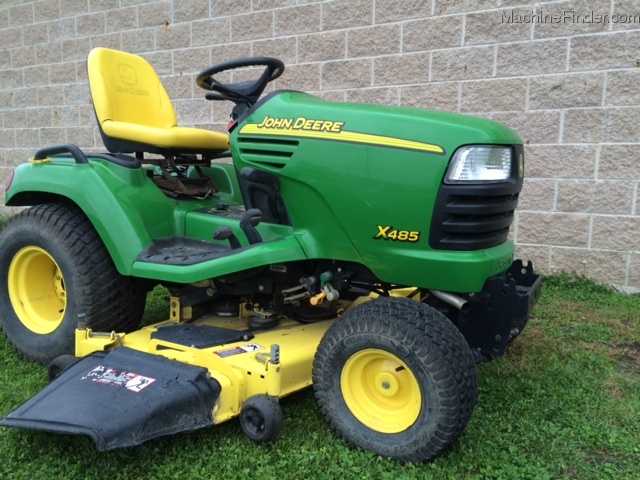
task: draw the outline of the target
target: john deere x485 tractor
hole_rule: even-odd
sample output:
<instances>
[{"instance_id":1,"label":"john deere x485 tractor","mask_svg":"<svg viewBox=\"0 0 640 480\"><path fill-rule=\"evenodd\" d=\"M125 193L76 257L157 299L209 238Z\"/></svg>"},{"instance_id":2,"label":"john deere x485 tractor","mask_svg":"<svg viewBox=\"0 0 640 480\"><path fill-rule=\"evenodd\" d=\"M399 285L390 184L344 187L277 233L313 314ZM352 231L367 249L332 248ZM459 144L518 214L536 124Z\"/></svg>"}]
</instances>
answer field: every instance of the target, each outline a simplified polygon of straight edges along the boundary
<instances>
[{"instance_id":1,"label":"john deere x485 tractor","mask_svg":"<svg viewBox=\"0 0 640 480\"><path fill-rule=\"evenodd\" d=\"M513 259L514 246L508 237L524 174L523 145L514 131L491 121L417 109L328 102L298 91L274 91L260 98L267 84L282 74L285 66L274 58L245 58L210 67L196 78L207 99L234 102L228 134L178 126L174 108L153 68L139 56L98 47L89 54L88 69L92 99L106 153L88 153L71 144L45 147L16 169L7 185L6 206L29 206L10 220L0 233L0 325L11 344L25 358L49 365L51 384L0 421L1 426L90 435L100 450L137 445L157 436L196 429L237 417L246 435L257 441L275 440L284 422L278 399L312 384L321 410L333 430L349 444L405 461L426 461L438 456L460 437L472 413L477 398L476 362L501 355L524 327L541 289L531 264ZM168 289L168 320L139 328L147 292L160 283ZM231 83L239 67L253 67L254 80Z\"/></svg>"}]
</instances>

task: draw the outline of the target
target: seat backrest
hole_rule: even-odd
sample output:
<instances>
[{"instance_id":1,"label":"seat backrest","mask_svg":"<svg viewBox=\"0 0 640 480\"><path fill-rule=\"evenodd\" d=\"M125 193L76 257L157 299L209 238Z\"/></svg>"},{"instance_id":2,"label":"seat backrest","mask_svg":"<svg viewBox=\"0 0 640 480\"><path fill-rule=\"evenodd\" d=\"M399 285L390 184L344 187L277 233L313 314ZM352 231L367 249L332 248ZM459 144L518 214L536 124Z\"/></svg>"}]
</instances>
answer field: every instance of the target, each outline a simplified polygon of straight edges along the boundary
<instances>
[{"instance_id":1,"label":"seat backrest","mask_svg":"<svg viewBox=\"0 0 640 480\"><path fill-rule=\"evenodd\" d=\"M170 99L153 67L141 56L101 47L97 47L90 52L87 65L91 93L98 122L101 126L107 121L124 122L164 129L177 126L177 117Z\"/></svg>"}]
</instances>

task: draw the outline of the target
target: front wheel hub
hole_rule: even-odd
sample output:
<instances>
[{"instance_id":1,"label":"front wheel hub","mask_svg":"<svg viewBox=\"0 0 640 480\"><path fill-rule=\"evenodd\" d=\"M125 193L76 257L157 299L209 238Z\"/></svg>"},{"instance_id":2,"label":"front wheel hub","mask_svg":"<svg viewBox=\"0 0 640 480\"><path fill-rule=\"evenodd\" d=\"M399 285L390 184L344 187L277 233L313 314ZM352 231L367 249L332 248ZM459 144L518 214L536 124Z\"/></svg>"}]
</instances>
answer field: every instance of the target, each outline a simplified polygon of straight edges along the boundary
<instances>
[{"instance_id":1,"label":"front wheel hub","mask_svg":"<svg viewBox=\"0 0 640 480\"><path fill-rule=\"evenodd\" d=\"M340 381L344 400L352 414L362 423L373 430L383 433L399 433L408 429L416 422L421 412L422 396L418 382L408 366L393 354L380 349L366 349L356 353L347 360L343 368Z\"/></svg>"}]
</instances>

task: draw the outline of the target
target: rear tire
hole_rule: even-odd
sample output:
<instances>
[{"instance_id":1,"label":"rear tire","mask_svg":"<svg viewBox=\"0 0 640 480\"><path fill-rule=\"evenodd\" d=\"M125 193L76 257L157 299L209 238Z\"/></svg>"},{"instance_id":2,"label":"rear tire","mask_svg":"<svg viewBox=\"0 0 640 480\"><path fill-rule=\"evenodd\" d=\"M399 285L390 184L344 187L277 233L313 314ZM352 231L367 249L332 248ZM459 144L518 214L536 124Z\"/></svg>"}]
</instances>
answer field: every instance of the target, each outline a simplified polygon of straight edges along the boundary
<instances>
[{"instance_id":1,"label":"rear tire","mask_svg":"<svg viewBox=\"0 0 640 480\"><path fill-rule=\"evenodd\" d=\"M130 331L138 326L145 308L146 292L141 282L133 278L120 275L99 236L82 211L75 206L59 204L43 204L24 210L8 221L0 233L0 326L10 342L24 358L46 365L62 354L74 354L74 333L79 313L85 314L86 327L98 331Z\"/></svg>"},{"instance_id":2,"label":"rear tire","mask_svg":"<svg viewBox=\"0 0 640 480\"><path fill-rule=\"evenodd\" d=\"M465 339L451 322L439 312L424 304L403 298L380 298L365 303L346 313L327 331L319 346L314 360L313 373L314 390L320 408L332 429L351 445L406 462L423 462L431 460L445 451L460 437L471 416L477 396L476 366Z\"/></svg>"}]
</instances>

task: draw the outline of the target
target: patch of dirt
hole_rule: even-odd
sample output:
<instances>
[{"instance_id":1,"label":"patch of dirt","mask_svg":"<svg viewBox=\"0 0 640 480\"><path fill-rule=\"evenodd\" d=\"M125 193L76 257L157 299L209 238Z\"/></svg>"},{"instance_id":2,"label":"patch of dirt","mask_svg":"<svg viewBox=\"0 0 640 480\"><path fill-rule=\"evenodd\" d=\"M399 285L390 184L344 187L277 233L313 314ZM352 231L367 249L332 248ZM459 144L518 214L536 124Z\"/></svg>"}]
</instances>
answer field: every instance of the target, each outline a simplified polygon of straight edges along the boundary
<instances>
[{"instance_id":1,"label":"patch of dirt","mask_svg":"<svg viewBox=\"0 0 640 480\"><path fill-rule=\"evenodd\" d=\"M626 396L618 381L610 378L606 380L603 386L606 393L610 396L615 398L620 399L626 398Z\"/></svg>"},{"instance_id":2,"label":"patch of dirt","mask_svg":"<svg viewBox=\"0 0 640 480\"><path fill-rule=\"evenodd\" d=\"M607 354L609 356L617 360L617 369L619 373L629 376L630 375L635 379L640 379L640 342L634 342L629 344L619 344L611 346Z\"/></svg>"},{"instance_id":3,"label":"patch of dirt","mask_svg":"<svg viewBox=\"0 0 640 480\"><path fill-rule=\"evenodd\" d=\"M625 349L629 349L637 353L640 353L640 342L635 342L631 344L624 344L617 346L620 347L621 347Z\"/></svg>"}]
</instances>

